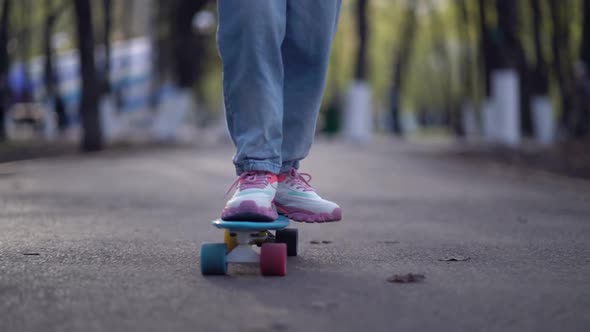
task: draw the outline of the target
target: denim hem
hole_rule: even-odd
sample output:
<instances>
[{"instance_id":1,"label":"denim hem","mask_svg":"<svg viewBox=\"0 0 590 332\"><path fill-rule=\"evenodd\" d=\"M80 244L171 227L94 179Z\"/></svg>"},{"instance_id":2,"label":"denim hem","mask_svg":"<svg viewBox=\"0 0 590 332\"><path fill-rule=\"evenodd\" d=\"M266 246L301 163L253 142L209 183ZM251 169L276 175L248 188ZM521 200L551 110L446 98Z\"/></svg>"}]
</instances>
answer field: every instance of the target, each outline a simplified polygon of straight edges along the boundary
<instances>
[{"instance_id":1,"label":"denim hem","mask_svg":"<svg viewBox=\"0 0 590 332\"><path fill-rule=\"evenodd\" d=\"M299 165L300 161L299 160L295 160L293 161L289 161L283 162L281 166L280 173L285 173L289 171L293 168L298 169L299 169Z\"/></svg>"},{"instance_id":2,"label":"denim hem","mask_svg":"<svg viewBox=\"0 0 590 332\"><path fill-rule=\"evenodd\" d=\"M238 176L245 172L250 171L265 171L270 172L275 174L279 174L281 168L278 164L266 161L250 160L245 160L238 164L235 164L236 172Z\"/></svg>"}]
</instances>

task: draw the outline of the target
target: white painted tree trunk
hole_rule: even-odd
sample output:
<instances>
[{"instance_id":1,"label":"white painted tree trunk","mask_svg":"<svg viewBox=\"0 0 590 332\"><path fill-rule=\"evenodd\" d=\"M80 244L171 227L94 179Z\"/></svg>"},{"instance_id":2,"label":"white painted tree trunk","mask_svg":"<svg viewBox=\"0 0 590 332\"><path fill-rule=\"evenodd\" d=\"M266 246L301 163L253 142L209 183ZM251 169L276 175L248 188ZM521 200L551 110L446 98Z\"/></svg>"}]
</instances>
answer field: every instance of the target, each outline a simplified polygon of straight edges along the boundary
<instances>
[{"instance_id":1,"label":"white painted tree trunk","mask_svg":"<svg viewBox=\"0 0 590 332\"><path fill-rule=\"evenodd\" d=\"M158 140L173 140L177 138L178 131L190 111L196 106L190 89L182 89L176 94L168 98L160 104L156 116L155 116L152 130L154 137Z\"/></svg>"},{"instance_id":2,"label":"white painted tree trunk","mask_svg":"<svg viewBox=\"0 0 590 332\"><path fill-rule=\"evenodd\" d=\"M484 100L482 104L482 113L483 131L485 139L490 142L495 142L497 135L497 122L495 118L496 113L495 108L495 104L492 97L491 97Z\"/></svg>"},{"instance_id":3,"label":"white painted tree trunk","mask_svg":"<svg viewBox=\"0 0 590 332\"><path fill-rule=\"evenodd\" d=\"M350 140L357 143L367 142L371 140L373 128L373 117L371 95L371 89L367 82L363 81L354 81L350 86L346 96L345 115L345 121L344 125L345 133L345 137Z\"/></svg>"},{"instance_id":4,"label":"white painted tree trunk","mask_svg":"<svg viewBox=\"0 0 590 332\"><path fill-rule=\"evenodd\" d=\"M401 128L403 128L403 132L406 134L410 134L415 133L418 129L419 127L417 118L416 114L417 113L412 110L407 110L405 111L400 113L401 124Z\"/></svg>"},{"instance_id":5,"label":"white painted tree trunk","mask_svg":"<svg viewBox=\"0 0 590 332\"><path fill-rule=\"evenodd\" d=\"M114 140L118 132L118 127L117 120L115 112L115 103L113 98L110 94L104 96L100 98L99 108L101 120L103 135L105 142L109 143Z\"/></svg>"},{"instance_id":6,"label":"white painted tree trunk","mask_svg":"<svg viewBox=\"0 0 590 332\"><path fill-rule=\"evenodd\" d=\"M535 138L538 143L546 145L549 145L553 143L555 138L555 120L552 108L552 105L550 97L546 95L536 95L532 97L531 104L533 120Z\"/></svg>"},{"instance_id":7,"label":"white painted tree trunk","mask_svg":"<svg viewBox=\"0 0 590 332\"><path fill-rule=\"evenodd\" d=\"M461 118L462 126L464 131L465 137L469 138L477 135L478 133L477 119L473 103L469 99L463 103L461 114Z\"/></svg>"},{"instance_id":8,"label":"white painted tree trunk","mask_svg":"<svg viewBox=\"0 0 590 332\"><path fill-rule=\"evenodd\" d=\"M492 92L495 105L494 113L493 117L495 120L493 132L497 134L496 139L499 143L511 146L515 146L519 144L521 136L520 125L520 111L519 98L520 94L519 87L519 80L518 73L514 70L511 69L507 70L497 70L492 73Z\"/></svg>"},{"instance_id":9,"label":"white painted tree trunk","mask_svg":"<svg viewBox=\"0 0 590 332\"><path fill-rule=\"evenodd\" d=\"M46 141L51 141L55 140L57 136L57 132L56 115L52 106L54 104L50 99L48 102L44 103L43 108L43 136Z\"/></svg>"}]
</instances>

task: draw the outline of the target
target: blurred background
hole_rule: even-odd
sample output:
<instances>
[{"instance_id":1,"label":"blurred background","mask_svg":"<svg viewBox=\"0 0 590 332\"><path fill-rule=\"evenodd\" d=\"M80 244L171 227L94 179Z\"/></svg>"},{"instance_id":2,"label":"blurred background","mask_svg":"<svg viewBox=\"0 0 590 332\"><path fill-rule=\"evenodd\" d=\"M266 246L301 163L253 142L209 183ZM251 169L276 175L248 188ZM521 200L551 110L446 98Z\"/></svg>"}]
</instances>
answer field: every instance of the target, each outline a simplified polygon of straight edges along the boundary
<instances>
[{"instance_id":1,"label":"blurred background","mask_svg":"<svg viewBox=\"0 0 590 332\"><path fill-rule=\"evenodd\" d=\"M235 176L224 115L221 66L216 44L217 14L214 0L0 0L0 331L533 331L589 331L590 321L590 117L590 0L343 0L340 24L334 41L316 142L303 167L322 196L339 203L344 213L343 222L326 225L291 223L299 229L299 257L289 257L289 276L280 279L260 278L258 266L230 266L229 277L201 277L199 244L223 239L222 233L208 222L220 215ZM398 284L399 279L418 282L414 285Z\"/></svg>"},{"instance_id":2,"label":"blurred background","mask_svg":"<svg viewBox=\"0 0 590 332\"><path fill-rule=\"evenodd\" d=\"M543 167L570 175L590 177L589 143L590 115L590 2L579 0L344 0L339 29L334 41L329 76L317 134L367 144L379 137L443 139L461 147L460 155L493 158ZM131 142L148 143L162 142L187 143L227 140L223 112L220 63L216 46L216 1L206 0L2 0L0 18L0 160L9 160L74 146L83 151L95 151Z\"/></svg>"}]
</instances>

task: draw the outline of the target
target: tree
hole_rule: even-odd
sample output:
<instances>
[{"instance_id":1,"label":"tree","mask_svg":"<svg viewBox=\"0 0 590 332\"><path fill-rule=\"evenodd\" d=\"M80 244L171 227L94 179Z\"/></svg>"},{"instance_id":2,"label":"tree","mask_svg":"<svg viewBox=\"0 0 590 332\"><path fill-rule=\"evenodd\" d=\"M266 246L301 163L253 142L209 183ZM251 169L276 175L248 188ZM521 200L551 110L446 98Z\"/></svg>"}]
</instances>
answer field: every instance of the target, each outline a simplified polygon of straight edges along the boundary
<instances>
[{"instance_id":1,"label":"tree","mask_svg":"<svg viewBox=\"0 0 590 332\"><path fill-rule=\"evenodd\" d=\"M356 17L357 25L357 32L358 40L357 53L355 71L355 79L359 81L364 81L367 79L368 65L367 51L368 39L368 25L367 20L368 0L358 0L357 3Z\"/></svg>"},{"instance_id":2,"label":"tree","mask_svg":"<svg viewBox=\"0 0 590 332\"><path fill-rule=\"evenodd\" d=\"M519 19L518 2L511 0L496 0L498 23L494 35L494 40L498 56L496 68L501 69L510 68L514 69L518 72L519 76L520 94L520 120L522 133L529 136L532 132L532 124L530 107L529 70L528 66L522 46L518 37Z\"/></svg>"},{"instance_id":3,"label":"tree","mask_svg":"<svg viewBox=\"0 0 590 332\"><path fill-rule=\"evenodd\" d=\"M587 69L590 70L590 1L582 1L583 11L583 18L582 39L582 43L580 51L580 58L585 64Z\"/></svg>"},{"instance_id":4,"label":"tree","mask_svg":"<svg viewBox=\"0 0 590 332\"><path fill-rule=\"evenodd\" d=\"M80 65L80 74L82 82L82 94L79 111L82 124L82 138L81 147L83 151L92 151L101 150L103 146L103 142L100 119L98 108L98 84L95 64L94 51L94 33L92 23L92 15L89 0L74 0Z\"/></svg>"},{"instance_id":5,"label":"tree","mask_svg":"<svg viewBox=\"0 0 590 332\"><path fill-rule=\"evenodd\" d=\"M112 0L103 0L103 19L104 29L103 33L104 55L105 57L104 62L104 66L102 76L103 90L102 92L107 94L111 92L110 73L111 73L111 42L112 20Z\"/></svg>"},{"instance_id":6,"label":"tree","mask_svg":"<svg viewBox=\"0 0 590 332\"><path fill-rule=\"evenodd\" d=\"M194 32L192 20L195 14L206 7L210 0L177 0L169 2L173 7L170 34L169 38L172 38L172 45L174 64L174 74L177 84L182 88L191 88L201 76L204 63L203 55L205 52L205 47L203 37Z\"/></svg>"},{"instance_id":7,"label":"tree","mask_svg":"<svg viewBox=\"0 0 590 332\"><path fill-rule=\"evenodd\" d=\"M480 59L483 70L483 85L486 97L491 97L491 72L494 65L495 51L490 36L491 32L487 22L488 18L487 15L489 4L489 0L478 0L479 24L480 46Z\"/></svg>"},{"instance_id":8,"label":"tree","mask_svg":"<svg viewBox=\"0 0 590 332\"><path fill-rule=\"evenodd\" d=\"M540 4L540 0L531 0L530 3L532 11L532 20L533 24L532 28L534 41L535 64L532 73L531 88L531 92L536 95L547 95L549 92L549 88L547 64L545 57L543 53L541 37L542 25L542 13Z\"/></svg>"},{"instance_id":9,"label":"tree","mask_svg":"<svg viewBox=\"0 0 590 332\"><path fill-rule=\"evenodd\" d=\"M560 93L561 101L561 108L560 125L562 130L568 134L572 132L572 102L573 98L570 68L568 60L569 46L569 33L567 25L569 21L567 13L568 9L569 1L548 0L550 8L553 30L551 38L551 44L553 59L553 67Z\"/></svg>"},{"instance_id":10,"label":"tree","mask_svg":"<svg viewBox=\"0 0 590 332\"><path fill-rule=\"evenodd\" d=\"M66 2L58 8L54 9L53 0L46 0L45 3L46 16L43 43L43 47L45 56L44 71L44 80L46 91L46 96L52 103L57 116L58 128L63 131L67 125L67 119L65 109L65 104L57 86L57 77L54 66L54 62L52 42L52 36L56 22L59 16L63 12Z\"/></svg>"},{"instance_id":11,"label":"tree","mask_svg":"<svg viewBox=\"0 0 590 332\"><path fill-rule=\"evenodd\" d=\"M474 55L472 49L473 49L469 32L472 18L470 16L467 0L459 0L456 2L458 14L457 32L460 37L462 42L461 44L459 64L458 68L459 72L459 81L462 88L461 92L461 96L463 99L463 109L459 112L459 116L455 117L453 126L455 133L459 136L464 136L469 128L465 128L463 124L463 119L466 115L464 111L468 109L466 108L472 109L473 102L475 98L475 91L473 75Z\"/></svg>"},{"instance_id":12,"label":"tree","mask_svg":"<svg viewBox=\"0 0 590 332\"><path fill-rule=\"evenodd\" d=\"M590 133L590 1L583 1L583 16L582 43L580 53L580 61L584 67L580 69L581 73L579 80L582 80L578 84L580 111L581 112L579 122L576 129L576 134L581 137L586 136Z\"/></svg>"},{"instance_id":13,"label":"tree","mask_svg":"<svg viewBox=\"0 0 590 332\"><path fill-rule=\"evenodd\" d=\"M392 123L392 129L394 134L399 135L403 135L403 129L401 125L400 109L401 105L400 98L403 87L403 80L407 69L413 46L417 20L415 2L409 2L407 12L405 16L405 20L400 31L400 43L393 52L393 73L390 94L390 108Z\"/></svg>"},{"instance_id":14,"label":"tree","mask_svg":"<svg viewBox=\"0 0 590 332\"><path fill-rule=\"evenodd\" d=\"M430 17L430 32L433 45L433 54L440 62L442 68L449 73L451 72L451 61L450 61L445 40L446 34L445 26L433 1L429 0L428 2ZM441 108L443 112L443 124L448 126L459 136L463 136L463 130L459 109L453 105L453 98L450 84L445 84L441 87L441 91L443 98L443 104Z\"/></svg>"},{"instance_id":15,"label":"tree","mask_svg":"<svg viewBox=\"0 0 590 332\"><path fill-rule=\"evenodd\" d=\"M2 12L0 18L0 142L6 140L5 119L5 114L8 101L8 79L9 59L8 48L7 50L9 23L12 0L4 0L2 4Z\"/></svg>"}]
</instances>

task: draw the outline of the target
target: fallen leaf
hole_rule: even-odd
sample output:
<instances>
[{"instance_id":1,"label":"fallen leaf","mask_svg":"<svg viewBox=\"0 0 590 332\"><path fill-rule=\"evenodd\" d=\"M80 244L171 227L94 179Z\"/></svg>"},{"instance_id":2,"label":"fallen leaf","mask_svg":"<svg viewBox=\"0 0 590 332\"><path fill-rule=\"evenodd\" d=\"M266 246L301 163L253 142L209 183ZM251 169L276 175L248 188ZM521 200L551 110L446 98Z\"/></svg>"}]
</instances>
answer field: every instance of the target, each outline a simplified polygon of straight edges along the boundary
<instances>
[{"instance_id":1,"label":"fallen leaf","mask_svg":"<svg viewBox=\"0 0 590 332\"><path fill-rule=\"evenodd\" d=\"M387 240L383 241L377 241L377 243L388 244L397 244L400 242L398 241L390 240Z\"/></svg>"},{"instance_id":2,"label":"fallen leaf","mask_svg":"<svg viewBox=\"0 0 590 332\"><path fill-rule=\"evenodd\" d=\"M288 325L284 324L286 323L279 322L275 322L270 325L270 329L273 331L284 331L288 330Z\"/></svg>"},{"instance_id":3,"label":"fallen leaf","mask_svg":"<svg viewBox=\"0 0 590 332\"><path fill-rule=\"evenodd\" d=\"M332 308L337 306L337 303L335 302L314 301L313 301L311 304L311 307L315 309L322 310Z\"/></svg>"},{"instance_id":4,"label":"fallen leaf","mask_svg":"<svg viewBox=\"0 0 590 332\"><path fill-rule=\"evenodd\" d=\"M439 259L439 261L456 262L462 261L466 261L470 260L470 257L466 256L446 256L446 257Z\"/></svg>"},{"instance_id":5,"label":"fallen leaf","mask_svg":"<svg viewBox=\"0 0 590 332\"><path fill-rule=\"evenodd\" d=\"M386 280L389 282L394 283L412 283L421 282L425 280L425 275L421 274L407 273L409 274L404 274L400 275L396 274Z\"/></svg>"},{"instance_id":6,"label":"fallen leaf","mask_svg":"<svg viewBox=\"0 0 590 332\"><path fill-rule=\"evenodd\" d=\"M315 240L310 241L310 244L320 244L320 242Z\"/></svg>"},{"instance_id":7,"label":"fallen leaf","mask_svg":"<svg viewBox=\"0 0 590 332\"><path fill-rule=\"evenodd\" d=\"M324 244L328 244L332 243L332 241L326 240L324 240L320 241Z\"/></svg>"},{"instance_id":8,"label":"fallen leaf","mask_svg":"<svg viewBox=\"0 0 590 332\"><path fill-rule=\"evenodd\" d=\"M524 224L528 223L528 219L524 217L520 217L520 215L517 219L518 222Z\"/></svg>"},{"instance_id":9,"label":"fallen leaf","mask_svg":"<svg viewBox=\"0 0 590 332\"><path fill-rule=\"evenodd\" d=\"M40 255L40 253L32 252L25 252L27 253L23 253L23 255L31 256L35 256Z\"/></svg>"}]
</instances>

